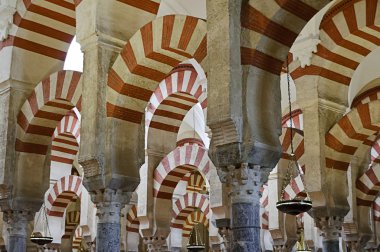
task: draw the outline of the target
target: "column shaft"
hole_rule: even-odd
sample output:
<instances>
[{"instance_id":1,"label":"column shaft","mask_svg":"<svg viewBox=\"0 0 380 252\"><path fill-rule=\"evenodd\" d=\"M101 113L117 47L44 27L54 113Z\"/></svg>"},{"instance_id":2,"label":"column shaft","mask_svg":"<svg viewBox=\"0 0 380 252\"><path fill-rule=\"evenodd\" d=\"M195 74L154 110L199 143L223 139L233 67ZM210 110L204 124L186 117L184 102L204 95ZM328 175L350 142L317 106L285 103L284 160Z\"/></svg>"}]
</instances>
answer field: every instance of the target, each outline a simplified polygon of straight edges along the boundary
<instances>
[{"instance_id":1,"label":"column shaft","mask_svg":"<svg viewBox=\"0 0 380 252\"><path fill-rule=\"evenodd\" d=\"M18 211L14 211L10 210L10 211L4 213L4 220L7 224L7 229L9 234L8 239L8 252L25 252L27 247L28 229L28 225L29 221L33 218L33 214L30 212Z\"/></svg>"},{"instance_id":2,"label":"column shaft","mask_svg":"<svg viewBox=\"0 0 380 252\"><path fill-rule=\"evenodd\" d=\"M97 226L96 248L96 252L114 252L112 251L119 252L120 250L120 223L98 223Z\"/></svg>"},{"instance_id":3,"label":"column shaft","mask_svg":"<svg viewBox=\"0 0 380 252\"><path fill-rule=\"evenodd\" d=\"M339 249L339 240L330 240L326 241L323 241L323 251L326 252L337 252L341 251Z\"/></svg>"},{"instance_id":4,"label":"column shaft","mask_svg":"<svg viewBox=\"0 0 380 252\"><path fill-rule=\"evenodd\" d=\"M9 242L8 249L9 247L9 252L25 252L26 250L27 237L26 236L14 235L10 235L9 237L8 244Z\"/></svg>"},{"instance_id":5,"label":"column shaft","mask_svg":"<svg viewBox=\"0 0 380 252\"><path fill-rule=\"evenodd\" d=\"M233 166L227 167L232 177L231 185L232 185L230 197L231 197L231 229L232 233L231 242L231 252L261 252L260 243L260 195L261 175L262 171L258 165L249 165L244 162L241 166L237 168Z\"/></svg>"},{"instance_id":6,"label":"column shaft","mask_svg":"<svg viewBox=\"0 0 380 252\"><path fill-rule=\"evenodd\" d=\"M260 206L253 203L233 203L232 206L232 251L245 251L260 252L260 218L259 220Z\"/></svg>"},{"instance_id":7,"label":"column shaft","mask_svg":"<svg viewBox=\"0 0 380 252\"><path fill-rule=\"evenodd\" d=\"M96 247L96 252L120 252L121 216L121 210L130 199L131 193L125 192L121 190L115 190L107 188L102 191L91 192L92 201L96 202L97 210L98 222L97 226Z\"/></svg>"}]
</instances>

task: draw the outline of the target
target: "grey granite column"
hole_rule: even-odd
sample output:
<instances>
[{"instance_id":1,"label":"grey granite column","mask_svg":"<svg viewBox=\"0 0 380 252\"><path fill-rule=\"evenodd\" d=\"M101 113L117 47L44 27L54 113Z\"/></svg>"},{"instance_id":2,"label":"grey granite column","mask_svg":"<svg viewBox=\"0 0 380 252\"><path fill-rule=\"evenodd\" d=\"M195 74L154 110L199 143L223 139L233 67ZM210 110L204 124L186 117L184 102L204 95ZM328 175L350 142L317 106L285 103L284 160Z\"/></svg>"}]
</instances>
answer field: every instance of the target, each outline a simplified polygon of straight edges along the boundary
<instances>
[{"instance_id":1,"label":"grey granite column","mask_svg":"<svg viewBox=\"0 0 380 252\"><path fill-rule=\"evenodd\" d=\"M260 183L261 175L260 166L253 166L243 163L240 168L236 169L234 175L234 179L232 180L231 197L231 218L232 238L231 251L234 252L261 252L260 243Z\"/></svg>"},{"instance_id":2,"label":"grey granite column","mask_svg":"<svg viewBox=\"0 0 380 252\"><path fill-rule=\"evenodd\" d=\"M329 217L318 218L317 221L319 225L322 232L323 242L323 252L339 252L339 238L342 227L343 219L344 218L333 216Z\"/></svg>"},{"instance_id":3,"label":"grey granite column","mask_svg":"<svg viewBox=\"0 0 380 252\"><path fill-rule=\"evenodd\" d=\"M243 162L239 167L233 166L228 166L228 179L231 189L230 195L231 205L231 238L230 251L235 252L261 252L260 243L260 220L259 216L260 212L260 189L263 172L267 172L267 170L262 170L260 166L256 165L251 165ZM219 171L219 176L223 176Z\"/></svg>"},{"instance_id":4,"label":"grey granite column","mask_svg":"<svg viewBox=\"0 0 380 252\"><path fill-rule=\"evenodd\" d=\"M96 252L120 252L120 232L121 210L129 199L130 197L130 193L124 193L120 190L105 189L104 191L92 192L91 194L93 202L95 202L97 207L98 224L97 225L96 248Z\"/></svg>"},{"instance_id":5,"label":"grey granite column","mask_svg":"<svg viewBox=\"0 0 380 252\"><path fill-rule=\"evenodd\" d=\"M29 221L33 218L33 214L31 212L21 211L8 211L4 213L4 220L7 224L7 229L9 233L8 240L8 252L24 252L26 251L28 235L28 225Z\"/></svg>"}]
</instances>

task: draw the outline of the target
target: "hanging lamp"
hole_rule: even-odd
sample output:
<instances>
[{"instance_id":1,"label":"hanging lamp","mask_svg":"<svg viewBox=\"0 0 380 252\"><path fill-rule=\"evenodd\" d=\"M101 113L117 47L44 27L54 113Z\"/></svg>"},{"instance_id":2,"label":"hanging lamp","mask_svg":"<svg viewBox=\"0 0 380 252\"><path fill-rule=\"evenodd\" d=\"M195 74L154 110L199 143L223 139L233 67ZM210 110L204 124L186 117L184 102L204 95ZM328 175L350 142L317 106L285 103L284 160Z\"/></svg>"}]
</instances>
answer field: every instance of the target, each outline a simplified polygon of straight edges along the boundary
<instances>
[{"instance_id":1,"label":"hanging lamp","mask_svg":"<svg viewBox=\"0 0 380 252\"><path fill-rule=\"evenodd\" d=\"M205 245L202 240L199 231L198 227L199 223L196 223L194 226L193 230L191 232L190 236L189 241L186 247L189 250L187 251L196 252L201 251L205 249Z\"/></svg>"},{"instance_id":2,"label":"hanging lamp","mask_svg":"<svg viewBox=\"0 0 380 252\"><path fill-rule=\"evenodd\" d=\"M31 242L32 242L41 246L51 243L53 240L53 238L51 236L50 230L49 228L48 221L47 217L45 204L43 204L43 205L40 212L39 212L36 223L38 223L42 214L42 223L43 227L44 235L40 232L33 232L30 237Z\"/></svg>"},{"instance_id":3,"label":"hanging lamp","mask_svg":"<svg viewBox=\"0 0 380 252\"><path fill-rule=\"evenodd\" d=\"M296 246L296 252L305 252L312 251L308 246L306 242L305 243L304 234L304 229L302 229L304 228L300 229L300 239L297 241Z\"/></svg>"},{"instance_id":4,"label":"hanging lamp","mask_svg":"<svg viewBox=\"0 0 380 252\"><path fill-rule=\"evenodd\" d=\"M286 61L287 65L286 69L287 79L288 97L289 109L290 131L290 142L291 148L290 161L288 165L287 172L285 177L281 194L281 199L276 204L277 209L282 212L288 214L293 215L297 215L301 213L309 211L312 207L312 202L307 191L305 185L305 190L307 197L304 199L295 197L294 199L286 200L283 198L285 190L285 186L292 181L292 178L296 175L300 174L299 167L296 156L294 152L293 141L293 124L291 100L289 68L288 59L287 57ZM297 174L293 174L295 170Z\"/></svg>"}]
</instances>

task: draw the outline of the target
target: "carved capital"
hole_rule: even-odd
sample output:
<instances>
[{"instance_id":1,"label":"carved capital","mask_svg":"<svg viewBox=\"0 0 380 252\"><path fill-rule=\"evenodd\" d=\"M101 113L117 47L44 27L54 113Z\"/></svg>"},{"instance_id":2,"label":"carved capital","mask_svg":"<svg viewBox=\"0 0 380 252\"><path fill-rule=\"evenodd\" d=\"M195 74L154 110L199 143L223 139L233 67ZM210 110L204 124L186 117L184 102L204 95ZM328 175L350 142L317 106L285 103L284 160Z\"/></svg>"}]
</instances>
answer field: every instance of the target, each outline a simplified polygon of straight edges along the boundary
<instances>
[{"instance_id":1,"label":"carved capital","mask_svg":"<svg viewBox=\"0 0 380 252\"><path fill-rule=\"evenodd\" d=\"M325 241L334 240L338 240L342 229L343 221L343 217L336 216L332 216L330 217L321 217L316 219L317 224L319 228L320 228L322 232L322 236Z\"/></svg>"},{"instance_id":2,"label":"carved capital","mask_svg":"<svg viewBox=\"0 0 380 252\"><path fill-rule=\"evenodd\" d=\"M9 233L9 235L14 236L22 236L26 237L27 236L28 224L29 221L33 220L34 216L34 213L27 211L14 211L8 210L10 211L5 211L3 217L4 220L7 224L7 229Z\"/></svg>"},{"instance_id":3,"label":"carved capital","mask_svg":"<svg viewBox=\"0 0 380 252\"><path fill-rule=\"evenodd\" d=\"M319 34L313 35L315 34L311 34L306 37L301 38L296 41L292 47L293 48L289 51L293 54L293 60L299 60L301 67L304 68L311 65L311 62L313 54L317 52L317 47L320 42L321 42L319 38Z\"/></svg>"},{"instance_id":4,"label":"carved capital","mask_svg":"<svg viewBox=\"0 0 380 252\"><path fill-rule=\"evenodd\" d=\"M120 218L122 217L121 210L129 201L131 197L132 193L128 192L124 192L121 190L113 190L108 188L100 191L90 192L92 201L96 204L97 210L97 215L99 218L99 223L120 223Z\"/></svg>"},{"instance_id":5,"label":"carved capital","mask_svg":"<svg viewBox=\"0 0 380 252\"><path fill-rule=\"evenodd\" d=\"M253 202L253 199L260 199L260 188L264 181L268 177L269 171L268 169L263 169L258 165L253 165L246 163L242 163L238 167L231 165L225 168L218 168L217 172L219 176L222 183L226 183L230 188L230 195L232 202Z\"/></svg>"}]
</instances>

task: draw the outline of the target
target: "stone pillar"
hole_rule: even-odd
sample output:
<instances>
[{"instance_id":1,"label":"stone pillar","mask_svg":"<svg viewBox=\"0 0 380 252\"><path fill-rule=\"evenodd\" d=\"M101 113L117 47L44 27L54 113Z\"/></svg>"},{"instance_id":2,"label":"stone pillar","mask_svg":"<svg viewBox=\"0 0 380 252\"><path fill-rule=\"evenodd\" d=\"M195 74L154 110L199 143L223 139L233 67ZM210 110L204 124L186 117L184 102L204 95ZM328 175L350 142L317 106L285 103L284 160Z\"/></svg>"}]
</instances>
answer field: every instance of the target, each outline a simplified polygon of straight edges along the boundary
<instances>
[{"instance_id":1,"label":"stone pillar","mask_svg":"<svg viewBox=\"0 0 380 252\"><path fill-rule=\"evenodd\" d=\"M317 218L317 221L320 228L322 232L323 242L323 252L339 252L339 238L342 227L343 219L344 218L333 216L329 217L325 217Z\"/></svg>"},{"instance_id":2,"label":"stone pillar","mask_svg":"<svg viewBox=\"0 0 380 252\"><path fill-rule=\"evenodd\" d=\"M4 220L7 224L7 231L9 232L8 241L8 252L24 252L26 251L28 235L28 225L30 220L33 219L33 215L31 212L21 211L5 211L4 214Z\"/></svg>"},{"instance_id":3,"label":"stone pillar","mask_svg":"<svg viewBox=\"0 0 380 252\"><path fill-rule=\"evenodd\" d=\"M91 192L92 200L96 205L97 209L98 222L97 226L96 247L96 252L120 252L120 234L121 210L126 204L130 197L130 193L126 193L120 190L113 190L108 188L101 191Z\"/></svg>"},{"instance_id":4,"label":"stone pillar","mask_svg":"<svg viewBox=\"0 0 380 252\"><path fill-rule=\"evenodd\" d=\"M243 163L238 167L232 165L228 166L228 173L230 185L231 217L231 240L230 251L235 252L239 251L260 252L260 191L261 179L264 170L261 170L261 167L257 165L252 165L247 163Z\"/></svg>"}]
</instances>

